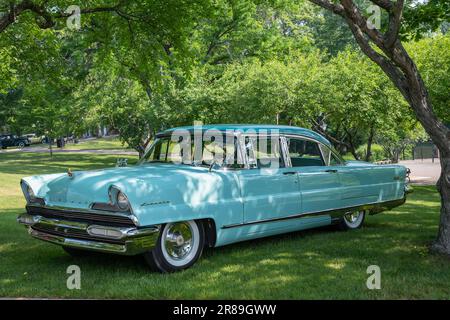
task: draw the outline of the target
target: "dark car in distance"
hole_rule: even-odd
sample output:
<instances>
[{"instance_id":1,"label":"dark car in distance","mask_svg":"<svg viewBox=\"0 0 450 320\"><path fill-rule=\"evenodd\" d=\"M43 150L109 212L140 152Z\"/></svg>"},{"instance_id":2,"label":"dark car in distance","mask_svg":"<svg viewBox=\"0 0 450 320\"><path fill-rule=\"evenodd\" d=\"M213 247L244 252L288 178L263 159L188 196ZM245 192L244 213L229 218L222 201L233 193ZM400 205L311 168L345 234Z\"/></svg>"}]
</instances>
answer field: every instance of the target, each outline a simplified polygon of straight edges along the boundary
<instances>
[{"instance_id":1,"label":"dark car in distance","mask_svg":"<svg viewBox=\"0 0 450 320\"><path fill-rule=\"evenodd\" d=\"M32 143L30 141L27 137L20 137L16 135L12 135L11 134L7 135L0 135L0 146L2 149L6 149L8 147L14 147L25 148L23 147L28 146Z\"/></svg>"}]
</instances>

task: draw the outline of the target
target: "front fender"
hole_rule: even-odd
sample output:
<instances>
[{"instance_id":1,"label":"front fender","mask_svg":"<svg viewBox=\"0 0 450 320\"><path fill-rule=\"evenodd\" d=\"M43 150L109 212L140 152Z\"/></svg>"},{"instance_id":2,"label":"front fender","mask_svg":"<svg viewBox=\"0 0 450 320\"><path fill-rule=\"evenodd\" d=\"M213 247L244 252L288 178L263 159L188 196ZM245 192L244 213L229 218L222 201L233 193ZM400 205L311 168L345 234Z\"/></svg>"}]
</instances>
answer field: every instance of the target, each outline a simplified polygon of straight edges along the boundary
<instances>
[{"instance_id":1,"label":"front fender","mask_svg":"<svg viewBox=\"0 0 450 320\"><path fill-rule=\"evenodd\" d=\"M125 192L131 204L133 212L141 226L159 224L172 222L210 218L215 220L217 225L241 223L243 219L243 204L235 174L231 172L212 172L192 173L169 177L165 179L159 179L155 181L137 181L133 184L116 183L117 187Z\"/></svg>"}]
</instances>

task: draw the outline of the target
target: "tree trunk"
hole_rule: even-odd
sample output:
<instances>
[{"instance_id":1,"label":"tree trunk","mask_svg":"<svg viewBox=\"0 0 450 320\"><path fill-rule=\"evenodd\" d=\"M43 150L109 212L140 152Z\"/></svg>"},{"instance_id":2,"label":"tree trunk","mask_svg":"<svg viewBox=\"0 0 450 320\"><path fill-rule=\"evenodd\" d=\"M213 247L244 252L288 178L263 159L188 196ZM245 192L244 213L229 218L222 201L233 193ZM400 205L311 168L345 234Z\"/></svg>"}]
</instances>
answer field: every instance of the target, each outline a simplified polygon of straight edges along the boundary
<instances>
[{"instance_id":1,"label":"tree trunk","mask_svg":"<svg viewBox=\"0 0 450 320\"><path fill-rule=\"evenodd\" d=\"M441 208L439 229L438 236L431 248L434 252L446 254L450 254L450 156L440 158L441 164L441 174L437 184L437 187L441 197Z\"/></svg>"},{"instance_id":2,"label":"tree trunk","mask_svg":"<svg viewBox=\"0 0 450 320\"><path fill-rule=\"evenodd\" d=\"M404 2L403 0L398 0L394 2L388 1L372 0L370 1L389 12L388 28L384 35L379 29L368 27L367 20L353 0L341 0L337 3L326 0L309 0L312 2L343 17L346 21L363 53L378 65L399 90L410 106L419 121L438 149L441 155L441 174L438 184L438 189L441 196L441 216L438 236L432 247L434 251L450 255L450 131L434 113L427 89L415 64L401 43L399 35L401 24ZM377 46L381 53L374 49L371 44Z\"/></svg>"},{"instance_id":3,"label":"tree trunk","mask_svg":"<svg viewBox=\"0 0 450 320\"><path fill-rule=\"evenodd\" d=\"M367 148L366 152L365 161L369 162L371 158L372 154L371 149L373 141L375 131L373 125L370 130L369 138L367 144Z\"/></svg>"},{"instance_id":4,"label":"tree trunk","mask_svg":"<svg viewBox=\"0 0 450 320\"><path fill-rule=\"evenodd\" d=\"M49 149L51 159L53 155L52 142L52 138L49 137L48 139L49 145Z\"/></svg>"},{"instance_id":5,"label":"tree trunk","mask_svg":"<svg viewBox=\"0 0 450 320\"><path fill-rule=\"evenodd\" d=\"M450 131L436 117L432 111L432 107L427 90L420 75L412 61L413 67L406 73L409 86L409 103L415 113L417 118L441 153L441 174L437 186L441 199L441 209L439 229L438 235L431 248L435 252L450 255Z\"/></svg>"},{"instance_id":6,"label":"tree trunk","mask_svg":"<svg viewBox=\"0 0 450 320\"><path fill-rule=\"evenodd\" d=\"M412 67L406 72L406 77L409 87L409 103L415 113L417 118L421 123L428 134L441 153L441 174L437 186L441 199L441 212L438 236L432 246L432 251L450 255L450 130L445 127L441 121L440 122L432 111L432 106L424 83L415 65L406 53L405 61L408 61L408 65Z\"/></svg>"},{"instance_id":7,"label":"tree trunk","mask_svg":"<svg viewBox=\"0 0 450 320\"><path fill-rule=\"evenodd\" d=\"M355 159L356 160L360 160L360 158L357 153L355 145L353 139L353 137L350 131L346 129L343 130L347 133L348 144L349 150Z\"/></svg>"},{"instance_id":8,"label":"tree trunk","mask_svg":"<svg viewBox=\"0 0 450 320\"><path fill-rule=\"evenodd\" d=\"M141 140L141 142L135 149L139 154L139 159L143 159L142 158L145 154L147 147L152 140L153 138L153 134L148 134L150 135L146 138Z\"/></svg>"},{"instance_id":9,"label":"tree trunk","mask_svg":"<svg viewBox=\"0 0 450 320\"><path fill-rule=\"evenodd\" d=\"M139 159L142 159L145 153L145 149L141 146L140 145L137 149L137 150L139 154L138 157L139 155Z\"/></svg>"}]
</instances>

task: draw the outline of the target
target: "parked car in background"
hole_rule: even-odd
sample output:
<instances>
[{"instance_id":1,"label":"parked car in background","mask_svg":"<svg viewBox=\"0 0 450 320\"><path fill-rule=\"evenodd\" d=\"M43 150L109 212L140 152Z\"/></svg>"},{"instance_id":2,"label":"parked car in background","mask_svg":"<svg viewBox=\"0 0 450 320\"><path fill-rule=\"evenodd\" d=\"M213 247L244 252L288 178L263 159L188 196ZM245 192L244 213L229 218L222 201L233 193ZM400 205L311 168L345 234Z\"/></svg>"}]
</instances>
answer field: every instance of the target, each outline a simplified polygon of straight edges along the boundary
<instances>
[{"instance_id":1,"label":"parked car in background","mask_svg":"<svg viewBox=\"0 0 450 320\"><path fill-rule=\"evenodd\" d=\"M31 133L33 134L26 134L22 136L26 138L30 141L30 144L37 144L41 143L41 137L36 135L37 134Z\"/></svg>"},{"instance_id":2,"label":"parked car in background","mask_svg":"<svg viewBox=\"0 0 450 320\"><path fill-rule=\"evenodd\" d=\"M53 144L57 144L57 147L59 147L63 146L67 143L72 142L74 142L75 138L74 134L69 136L62 136L55 138L53 138ZM42 136L41 135L40 140L42 144L47 144L49 143L51 139L47 136Z\"/></svg>"},{"instance_id":3,"label":"parked car in background","mask_svg":"<svg viewBox=\"0 0 450 320\"><path fill-rule=\"evenodd\" d=\"M116 168L91 171L79 171L26 177L21 180L21 186L27 202L26 212L18 217L18 222L27 226L32 237L60 245L67 252L75 256L86 250L128 255L143 254L148 264L159 272L171 272L191 267L200 257L204 247L217 247L241 241L334 224L342 230L360 229L367 214L375 214L404 204L408 191L407 170L403 165L380 165L359 161L344 161L326 138L312 131L298 127L250 125L216 125L212 126L175 128L159 133L138 164L127 168L125 160ZM210 132L216 132L213 140Z\"/></svg>"},{"instance_id":4,"label":"parked car in background","mask_svg":"<svg viewBox=\"0 0 450 320\"><path fill-rule=\"evenodd\" d=\"M40 142L43 144L48 144L50 140L49 137L45 136L41 136L40 138Z\"/></svg>"},{"instance_id":5,"label":"parked car in background","mask_svg":"<svg viewBox=\"0 0 450 320\"><path fill-rule=\"evenodd\" d=\"M25 137L20 137L16 135L12 135L8 134L10 135L0 135L0 145L2 149L6 149L9 147L15 147L24 148L25 146L29 146L31 143L29 139Z\"/></svg>"}]
</instances>

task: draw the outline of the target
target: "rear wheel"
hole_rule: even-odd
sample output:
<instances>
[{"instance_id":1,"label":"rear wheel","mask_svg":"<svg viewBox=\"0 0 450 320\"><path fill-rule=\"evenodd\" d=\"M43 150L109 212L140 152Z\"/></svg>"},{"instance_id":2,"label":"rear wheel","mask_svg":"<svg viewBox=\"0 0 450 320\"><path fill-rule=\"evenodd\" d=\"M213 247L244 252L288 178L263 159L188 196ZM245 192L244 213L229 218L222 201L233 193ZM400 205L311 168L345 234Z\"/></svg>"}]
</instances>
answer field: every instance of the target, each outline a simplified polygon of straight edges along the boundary
<instances>
[{"instance_id":1,"label":"rear wheel","mask_svg":"<svg viewBox=\"0 0 450 320\"><path fill-rule=\"evenodd\" d=\"M346 213L341 220L339 224L339 228L342 230L347 230L356 229L360 228L363 224L365 217L365 213L364 209L359 211L355 211Z\"/></svg>"},{"instance_id":2,"label":"rear wheel","mask_svg":"<svg viewBox=\"0 0 450 320\"><path fill-rule=\"evenodd\" d=\"M19 149L23 149L25 147L25 143L23 142L19 142L18 145Z\"/></svg>"},{"instance_id":3,"label":"rear wheel","mask_svg":"<svg viewBox=\"0 0 450 320\"><path fill-rule=\"evenodd\" d=\"M158 240L154 249L144 254L145 259L149 266L154 270L164 273L179 271L190 267L200 258L205 244L205 231L202 223L197 221L192 220L188 221L169 223L163 226L159 236Z\"/></svg>"}]
</instances>

